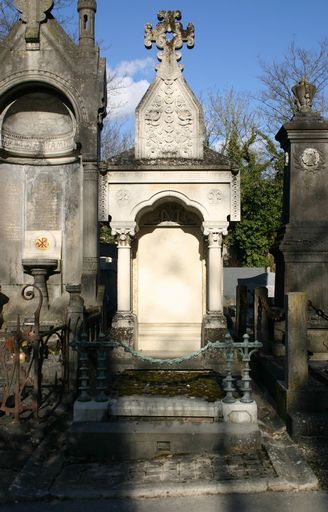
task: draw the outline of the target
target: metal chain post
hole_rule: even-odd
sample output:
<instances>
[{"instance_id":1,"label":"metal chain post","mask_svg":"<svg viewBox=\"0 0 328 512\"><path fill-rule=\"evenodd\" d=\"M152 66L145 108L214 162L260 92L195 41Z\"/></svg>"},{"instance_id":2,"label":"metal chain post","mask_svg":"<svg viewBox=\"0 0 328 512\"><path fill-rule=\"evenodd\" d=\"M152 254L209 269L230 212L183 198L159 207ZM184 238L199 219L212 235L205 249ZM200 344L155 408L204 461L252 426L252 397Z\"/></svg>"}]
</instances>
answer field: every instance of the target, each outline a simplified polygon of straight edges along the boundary
<instances>
[{"instance_id":1,"label":"metal chain post","mask_svg":"<svg viewBox=\"0 0 328 512\"><path fill-rule=\"evenodd\" d=\"M90 379L89 374L89 360L88 345L90 344L88 340L88 336L84 333L80 342L77 342L77 345L79 357L79 388L80 394L78 398L78 402L87 402L91 400L89 383Z\"/></svg>"},{"instance_id":2,"label":"metal chain post","mask_svg":"<svg viewBox=\"0 0 328 512\"><path fill-rule=\"evenodd\" d=\"M236 389L234 382L235 380L232 375L232 365L234 357L234 344L230 334L228 332L225 337L225 341L223 343L223 348L226 365L226 376L223 380L224 390L226 394L222 402L229 403L234 403L236 400L234 396L234 393Z\"/></svg>"},{"instance_id":3,"label":"metal chain post","mask_svg":"<svg viewBox=\"0 0 328 512\"><path fill-rule=\"evenodd\" d=\"M239 351L242 357L243 367L241 382L240 388L243 394L240 401L244 403L250 403L253 401L252 394L252 388L251 384L252 380L250 376L250 363L251 357L263 344L255 340L251 342L248 334L245 334L241 343L236 344Z\"/></svg>"},{"instance_id":4,"label":"metal chain post","mask_svg":"<svg viewBox=\"0 0 328 512\"><path fill-rule=\"evenodd\" d=\"M105 349L103 341L104 341L104 335L99 333L99 343L97 343L97 358L96 381L97 381L96 388L97 392L95 400L98 402L107 402L108 398L105 393L106 388L107 388L106 384L107 380L106 371L106 356Z\"/></svg>"}]
</instances>

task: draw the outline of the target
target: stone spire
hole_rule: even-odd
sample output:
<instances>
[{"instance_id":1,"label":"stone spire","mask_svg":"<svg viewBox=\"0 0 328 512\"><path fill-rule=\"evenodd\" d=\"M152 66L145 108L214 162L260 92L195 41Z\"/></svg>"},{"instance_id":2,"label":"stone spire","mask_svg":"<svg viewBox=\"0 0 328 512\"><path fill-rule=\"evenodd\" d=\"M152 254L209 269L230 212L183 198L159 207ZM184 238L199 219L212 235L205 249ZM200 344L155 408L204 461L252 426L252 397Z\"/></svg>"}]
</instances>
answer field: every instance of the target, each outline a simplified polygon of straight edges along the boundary
<instances>
[{"instance_id":1,"label":"stone spire","mask_svg":"<svg viewBox=\"0 0 328 512\"><path fill-rule=\"evenodd\" d=\"M185 81L182 75L182 66L177 63L181 58L180 50L185 42L190 49L194 46L194 26L189 22L185 30L180 22L181 18L181 11L159 11L158 16L159 24L154 28L148 22L145 27L144 44L149 50L154 42L159 50L157 56L160 63L156 68L157 76L138 106L136 112L136 158L180 158L203 159L203 116L201 106Z\"/></svg>"},{"instance_id":2,"label":"stone spire","mask_svg":"<svg viewBox=\"0 0 328 512\"><path fill-rule=\"evenodd\" d=\"M40 24L46 20L47 14L53 7L53 0L15 0L15 5L17 9L21 14L21 19L26 25L25 38L27 43L31 43L38 44L40 39Z\"/></svg>"},{"instance_id":3,"label":"stone spire","mask_svg":"<svg viewBox=\"0 0 328 512\"><path fill-rule=\"evenodd\" d=\"M95 44L95 16L97 8L96 0L78 0L78 4L77 8L79 15L79 45L83 47L89 47L93 48Z\"/></svg>"}]
</instances>

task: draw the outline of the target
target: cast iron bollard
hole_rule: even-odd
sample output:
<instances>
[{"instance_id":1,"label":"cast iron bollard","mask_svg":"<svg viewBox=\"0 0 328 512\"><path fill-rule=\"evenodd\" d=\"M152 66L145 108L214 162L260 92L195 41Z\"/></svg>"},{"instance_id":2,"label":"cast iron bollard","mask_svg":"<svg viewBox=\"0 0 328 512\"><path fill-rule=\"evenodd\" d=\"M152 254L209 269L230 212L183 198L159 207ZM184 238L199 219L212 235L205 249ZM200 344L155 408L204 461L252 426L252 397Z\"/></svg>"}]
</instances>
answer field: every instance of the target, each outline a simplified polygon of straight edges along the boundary
<instances>
[{"instance_id":1,"label":"cast iron bollard","mask_svg":"<svg viewBox=\"0 0 328 512\"><path fill-rule=\"evenodd\" d=\"M234 396L234 393L236 390L234 382L235 380L232 375L232 365L234 357L234 343L229 333L226 333L225 340L222 344L222 349L224 354L226 365L226 376L223 380L224 390L226 394L223 400L226 403L234 403L236 400Z\"/></svg>"},{"instance_id":2,"label":"cast iron bollard","mask_svg":"<svg viewBox=\"0 0 328 512\"><path fill-rule=\"evenodd\" d=\"M81 402L86 402L91 401L90 389L89 380L89 345L91 345L86 334L85 333L81 336L82 338L80 342L79 340L76 344L79 356L79 388L80 394L77 400Z\"/></svg>"},{"instance_id":3,"label":"cast iron bollard","mask_svg":"<svg viewBox=\"0 0 328 512\"><path fill-rule=\"evenodd\" d=\"M107 378L106 373L106 356L104 340L105 342L105 337L101 332L99 335L99 342L95 344L97 344L97 360L96 379L97 383L96 388L97 393L95 398L96 402L107 402L108 398L105 393L106 387Z\"/></svg>"},{"instance_id":4,"label":"cast iron bollard","mask_svg":"<svg viewBox=\"0 0 328 512\"><path fill-rule=\"evenodd\" d=\"M243 369L240 389L242 390L243 394L240 401L244 403L250 403L253 401L252 396L252 392L250 372L250 363L251 357L258 349L262 347L262 343L256 340L250 341L248 333L243 336L243 342L237 343L238 347L237 346L238 350L241 355L243 364Z\"/></svg>"}]
</instances>

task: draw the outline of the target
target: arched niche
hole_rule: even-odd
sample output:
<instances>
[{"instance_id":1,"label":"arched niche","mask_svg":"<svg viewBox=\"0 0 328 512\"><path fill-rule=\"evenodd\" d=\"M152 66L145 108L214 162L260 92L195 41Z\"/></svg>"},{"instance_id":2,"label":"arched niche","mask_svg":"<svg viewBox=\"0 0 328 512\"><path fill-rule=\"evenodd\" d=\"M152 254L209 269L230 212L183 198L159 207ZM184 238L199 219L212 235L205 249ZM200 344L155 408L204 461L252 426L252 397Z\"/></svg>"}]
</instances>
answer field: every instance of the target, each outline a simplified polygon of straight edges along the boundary
<instances>
[{"instance_id":1,"label":"arched niche","mask_svg":"<svg viewBox=\"0 0 328 512\"><path fill-rule=\"evenodd\" d=\"M202 233L201 228L202 218L195 210L186 208L181 202L163 198L150 209L140 212L138 222L139 228L135 253L134 305L138 321L138 346L139 350L186 352L200 348L202 319L205 312L205 276Z\"/></svg>"},{"instance_id":2,"label":"arched niche","mask_svg":"<svg viewBox=\"0 0 328 512\"><path fill-rule=\"evenodd\" d=\"M0 118L1 136L1 154L7 159L17 161L29 159L59 163L72 161L76 154L76 136L77 124L72 106L67 98L54 89L38 84L16 90L8 97Z\"/></svg>"}]
</instances>

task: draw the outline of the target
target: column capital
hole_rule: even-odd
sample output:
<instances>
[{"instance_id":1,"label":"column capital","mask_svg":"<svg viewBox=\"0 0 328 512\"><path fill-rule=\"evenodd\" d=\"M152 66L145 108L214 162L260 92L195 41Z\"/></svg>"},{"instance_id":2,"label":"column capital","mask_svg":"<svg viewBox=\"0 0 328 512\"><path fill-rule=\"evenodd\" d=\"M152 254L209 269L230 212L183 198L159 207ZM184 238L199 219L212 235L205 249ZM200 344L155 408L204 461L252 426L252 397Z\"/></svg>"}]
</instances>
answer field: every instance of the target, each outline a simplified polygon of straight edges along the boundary
<instances>
[{"instance_id":1,"label":"column capital","mask_svg":"<svg viewBox=\"0 0 328 512\"><path fill-rule=\"evenodd\" d=\"M131 247L131 239L136 233L136 223L128 223L127 225L121 226L115 225L111 225L112 229L112 235L115 237L117 245L120 248L127 247Z\"/></svg>"},{"instance_id":2,"label":"column capital","mask_svg":"<svg viewBox=\"0 0 328 512\"><path fill-rule=\"evenodd\" d=\"M227 235L228 231L227 230L227 225L225 226L221 224L222 225L216 225L211 223L205 222L203 222L202 227L202 229L204 236L208 238L208 244L209 248L214 247L221 248L222 244L223 236Z\"/></svg>"}]
</instances>

